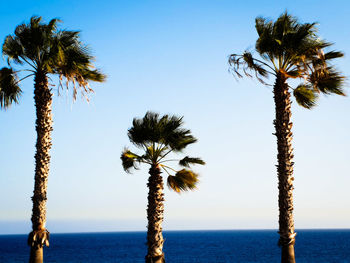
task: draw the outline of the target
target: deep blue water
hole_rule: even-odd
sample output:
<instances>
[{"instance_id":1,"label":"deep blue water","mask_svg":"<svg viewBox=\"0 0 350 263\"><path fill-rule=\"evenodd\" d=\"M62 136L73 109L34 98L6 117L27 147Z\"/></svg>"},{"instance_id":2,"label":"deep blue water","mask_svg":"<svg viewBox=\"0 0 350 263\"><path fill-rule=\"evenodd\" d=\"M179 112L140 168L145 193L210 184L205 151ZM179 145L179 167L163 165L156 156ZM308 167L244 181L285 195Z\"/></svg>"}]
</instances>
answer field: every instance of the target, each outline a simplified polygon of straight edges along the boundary
<instances>
[{"instance_id":1,"label":"deep blue water","mask_svg":"<svg viewBox=\"0 0 350 263\"><path fill-rule=\"evenodd\" d=\"M275 230L259 230L253 231L245 230L243 231L164 231L165 242L164 250L167 263L184 263L189 262L207 263L234 262L251 263L255 262L264 263L280 262L280 251L277 245L278 236ZM143 262L147 251L146 244L146 232L117 232L115 233L93 233L71 234L52 234L50 238L50 247L44 250L45 263L57 262L62 263L94 263L102 262L111 263L121 262L130 263ZM350 230L299 230L295 247L297 263L350 263ZM27 235L0 235L0 263L28 262L29 248L26 244Z\"/></svg>"}]
</instances>

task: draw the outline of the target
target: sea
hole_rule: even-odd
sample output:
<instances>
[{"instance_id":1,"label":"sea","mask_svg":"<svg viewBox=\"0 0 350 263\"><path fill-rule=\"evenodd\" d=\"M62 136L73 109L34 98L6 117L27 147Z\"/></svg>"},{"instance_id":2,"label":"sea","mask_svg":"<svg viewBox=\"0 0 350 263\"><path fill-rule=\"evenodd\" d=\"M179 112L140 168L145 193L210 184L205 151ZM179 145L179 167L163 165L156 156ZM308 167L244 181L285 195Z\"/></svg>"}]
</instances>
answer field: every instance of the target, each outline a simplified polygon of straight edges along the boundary
<instances>
[{"instance_id":1,"label":"sea","mask_svg":"<svg viewBox=\"0 0 350 263\"><path fill-rule=\"evenodd\" d=\"M227 263L231 262L252 263L280 263L280 249L277 244L278 235L276 230L224 230L220 231L163 231L165 240L164 247L165 258L167 263ZM86 233L50 234L50 247L44 249L44 263L54 262L59 263L131 263L144 262L144 258L147 252L146 241L146 232L110 232L106 233ZM295 245L296 263L350 263L350 230L342 230L297 230L297 240ZM0 263L28 262L29 248L26 243L27 235L0 235Z\"/></svg>"}]
</instances>

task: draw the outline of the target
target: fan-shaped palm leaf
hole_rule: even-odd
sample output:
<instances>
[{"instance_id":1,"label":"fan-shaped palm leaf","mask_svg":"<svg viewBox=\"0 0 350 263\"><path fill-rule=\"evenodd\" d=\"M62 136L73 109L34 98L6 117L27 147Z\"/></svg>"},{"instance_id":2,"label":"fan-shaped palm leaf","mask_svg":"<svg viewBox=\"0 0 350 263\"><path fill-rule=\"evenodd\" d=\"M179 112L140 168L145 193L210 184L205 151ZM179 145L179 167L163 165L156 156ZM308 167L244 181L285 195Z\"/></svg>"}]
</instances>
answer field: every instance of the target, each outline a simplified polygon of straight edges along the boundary
<instances>
[{"instance_id":1,"label":"fan-shaped palm leaf","mask_svg":"<svg viewBox=\"0 0 350 263\"><path fill-rule=\"evenodd\" d=\"M129 173L131 168L138 169L137 164L138 163L139 163L142 158L142 157L139 156L133 153L129 150L125 148L121 155L122 164L125 171Z\"/></svg>"},{"instance_id":2,"label":"fan-shaped palm leaf","mask_svg":"<svg viewBox=\"0 0 350 263\"><path fill-rule=\"evenodd\" d=\"M0 108L8 109L7 108L13 103L18 103L18 100L22 92L19 86L18 85L17 77L14 71L10 68L3 67L5 68L0 69Z\"/></svg>"},{"instance_id":3,"label":"fan-shaped palm leaf","mask_svg":"<svg viewBox=\"0 0 350 263\"><path fill-rule=\"evenodd\" d=\"M192 171L190 170L182 169L175 174L175 176L168 176L167 183L168 187L175 191L179 193L182 191L186 191L195 189L198 182L198 175Z\"/></svg>"},{"instance_id":4,"label":"fan-shaped palm leaf","mask_svg":"<svg viewBox=\"0 0 350 263\"><path fill-rule=\"evenodd\" d=\"M316 103L318 96L317 92L310 86L303 85L299 85L294 91L293 94L296 99L297 103L301 106L305 108L309 109L317 105L316 104Z\"/></svg>"},{"instance_id":5,"label":"fan-shaped palm leaf","mask_svg":"<svg viewBox=\"0 0 350 263\"><path fill-rule=\"evenodd\" d=\"M309 80L314 86L315 89L325 94L335 94L344 96L345 94L342 87L343 87L344 82L345 78L338 73L334 68L329 66L325 68L317 69L310 75Z\"/></svg>"}]
</instances>

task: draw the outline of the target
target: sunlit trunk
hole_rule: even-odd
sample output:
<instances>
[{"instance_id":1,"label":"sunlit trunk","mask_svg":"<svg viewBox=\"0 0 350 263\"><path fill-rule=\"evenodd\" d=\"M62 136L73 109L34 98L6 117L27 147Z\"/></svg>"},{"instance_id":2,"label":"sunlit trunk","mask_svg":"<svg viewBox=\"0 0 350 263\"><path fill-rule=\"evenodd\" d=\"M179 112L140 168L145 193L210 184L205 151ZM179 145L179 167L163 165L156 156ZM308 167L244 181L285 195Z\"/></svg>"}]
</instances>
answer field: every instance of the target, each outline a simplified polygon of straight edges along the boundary
<instances>
[{"instance_id":1,"label":"sunlit trunk","mask_svg":"<svg viewBox=\"0 0 350 263\"><path fill-rule=\"evenodd\" d=\"M164 241L162 233L162 223L164 216L163 214L164 210L164 203L163 205L164 198L163 189L164 187L160 169L153 165L149 171L150 176L147 185L149 189L148 200L147 217L148 221L147 232L147 238L148 252L145 258L146 263L161 263L165 262L163 250L163 245Z\"/></svg>"},{"instance_id":2,"label":"sunlit trunk","mask_svg":"<svg viewBox=\"0 0 350 263\"><path fill-rule=\"evenodd\" d=\"M295 238L293 212L293 162L292 134L291 107L290 94L288 90L288 85L283 74L278 73L274 88L274 94L276 117L274 124L276 132L278 153L277 157L278 161L277 169L278 177L278 181L279 197L278 201L279 205L279 233L280 237L279 242L282 251L281 262L284 263L295 263L294 248Z\"/></svg>"},{"instance_id":3,"label":"sunlit trunk","mask_svg":"<svg viewBox=\"0 0 350 263\"><path fill-rule=\"evenodd\" d=\"M28 240L28 245L31 246L30 258L29 263L43 263L43 247L44 245L48 246L49 234L45 227L46 221L47 182L48 180L50 160L51 139L52 123L52 115L51 111L52 105L52 94L49 88L47 76L42 72L37 72L35 76L35 83L34 96L36 111L36 128L37 136L35 160L35 173L34 194L32 198L33 204L31 222L32 220L32 231L29 235Z\"/></svg>"}]
</instances>

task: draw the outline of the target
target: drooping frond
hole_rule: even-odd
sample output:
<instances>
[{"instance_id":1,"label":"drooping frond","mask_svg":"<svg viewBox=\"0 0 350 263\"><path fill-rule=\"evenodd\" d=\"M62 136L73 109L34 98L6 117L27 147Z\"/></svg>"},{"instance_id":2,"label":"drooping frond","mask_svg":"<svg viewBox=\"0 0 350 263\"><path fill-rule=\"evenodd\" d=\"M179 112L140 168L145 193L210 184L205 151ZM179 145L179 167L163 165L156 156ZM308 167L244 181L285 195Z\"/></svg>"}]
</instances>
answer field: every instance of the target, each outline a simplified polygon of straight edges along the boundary
<instances>
[{"instance_id":1,"label":"drooping frond","mask_svg":"<svg viewBox=\"0 0 350 263\"><path fill-rule=\"evenodd\" d=\"M310 109L315 106L316 106L316 102L318 98L318 93L310 86L304 85L300 85L294 90L293 94L296 100L299 105L305 108Z\"/></svg>"},{"instance_id":2,"label":"drooping frond","mask_svg":"<svg viewBox=\"0 0 350 263\"><path fill-rule=\"evenodd\" d=\"M258 64L257 62L253 57L251 53L246 51L247 52L244 52L242 57L247 66L247 68L252 70L256 72L257 72L258 75L265 77L267 77L267 72L262 66L259 62Z\"/></svg>"},{"instance_id":3,"label":"drooping frond","mask_svg":"<svg viewBox=\"0 0 350 263\"><path fill-rule=\"evenodd\" d=\"M93 70L92 62L94 59L89 48L81 43L78 31L59 31L54 39L57 50L58 59L57 64L58 64L56 69L57 73L69 78L75 77L76 75L83 77L86 81L91 80L100 82L104 80L105 76L97 71L98 70ZM85 83L80 83L83 85Z\"/></svg>"},{"instance_id":4,"label":"drooping frond","mask_svg":"<svg viewBox=\"0 0 350 263\"><path fill-rule=\"evenodd\" d=\"M91 56L89 48L81 43L79 39L79 32L75 31L59 31L54 40L57 47L57 60L53 68L53 72L59 74L61 80L65 78L67 89L69 82L73 83L73 99L76 99L78 86L84 96L88 93L93 92L88 83L90 81L103 82L107 77L98 70L93 68L92 62L94 58ZM62 88L62 81L61 86Z\"/></svg>"},{"instance_id":5,"label":"drooping frond","mask_svg":"<svg viewBox=\"0 0 350 263\"><path fill-rule=\"evenodd\" d=\"M168 147L174 151L180 151L190 144L198 141L191 134L190 130L184 129L180 127L183 125L182 117L173 116L165 115L161 117L156 113L151 112L147 112L145 116L141 119L135 117L133 121L133 125L128 131L128 136L131 142L140 147L141 146L154 143L158 143Z\"/></svg>"},{"instance_id":6,"label":"drooping frond","mask_svg":"<svg viewBox=\"0 0 350 263\"><path fill-rule=\"evenodd\" d=\"M122 160L122 164L123 168L126 172L130 173L132 168L137 169L138 169L137 163L138 164L142 159L142 157L138 156L139 155L133 153L129 150L126 148L125 148L122 153L120 159Z\"/></svg>"},{"instance_id":7,"label":"drooping frond","mask_svg":"<svg viewBox=\"0 0 350 263\"><path fill-rule=\"evenodd\" d=\"M175 174L175 176L169 175L167 180L167 184L169 188L179 193L182 191L186 191L195 189L198 182L198 174L197 174L190 170L182 169Z\"/></svg>"},{"instance_id":8,"label":"drooping frond","mask_svg":"<svg viewBox=\"0 0 350 263\"><path fill-rule=\"evenodd\" d=\"M17 77L14 71L10 68L9 68L3 67L5 68L0 69L0 108L8 109L7 108L13 103L18 103L18 100L22 92L18 85Z\"/></svg>"},{"instance_id":9,"label":"drooping frond","mask_svg":"<svg viewBox=\"0 0 350 263\"><path fill-rule=\"evenodd\" d=\"M268 71L265 69L263 64L257 60L252 56L251 52L246 51L242 54L244 55L231 54L229 58L230 71L240 78L244 77L242 76L240 72L241 70L246 76L251 77L252 77L251 72L253 72L258 80L264 84L265 84L261 77L263 77L267 78L268 76Z\"/></svg>"},{"instance_id":10,"label":"drooping frond","mask_svg":"<svg viewBox=\"0 0 350 263\"><path fill-rule=\"evenodd\" d=\"M205 165L205 162L201 159L200 158L185 156L187 157L185 157L179 161L179 165L186 167L190 167L191 164L196 164Z\"/></svg>"}]
</instances>

